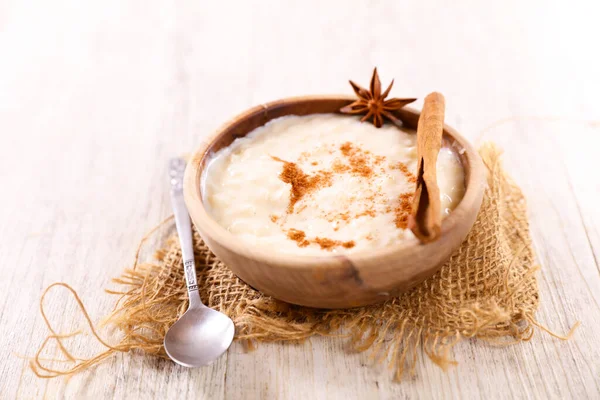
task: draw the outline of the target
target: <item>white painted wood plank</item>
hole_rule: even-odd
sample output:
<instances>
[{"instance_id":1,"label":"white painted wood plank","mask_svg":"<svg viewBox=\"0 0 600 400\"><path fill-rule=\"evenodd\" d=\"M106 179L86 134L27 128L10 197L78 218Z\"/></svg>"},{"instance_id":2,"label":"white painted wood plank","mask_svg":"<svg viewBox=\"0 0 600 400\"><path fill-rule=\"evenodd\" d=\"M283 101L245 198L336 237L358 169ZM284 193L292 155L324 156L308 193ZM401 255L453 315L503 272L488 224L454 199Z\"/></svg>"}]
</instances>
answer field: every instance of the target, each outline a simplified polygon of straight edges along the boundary
<instances>
[{"instance_id":1,"label":"white painted wood plank","mask_svg":"<svg viewBox=\"0 0 600 400\"><path fill-rule=\"evenodd\" d=\"M101 291L132 259L139 237L170 212L164 185L164 161L172 155L191 151L203 137L236 113L255 104L290 95L329 92L349 92L348 77L366 85L373 65L378 65L384 82L396 77L393 95L422 95L435 89L443 92L448 100L447 121L473 140L488 125L501 118L523 115L546 115L600 121L597 104L599 59L588 41L599 34L593 11L584 5L541 2L461 3L442 8L429 1L416 3L343 1L226 2L92 1L4 1L0 11L0 113L0 183L4 189L0 202L0 392L7 397L179 398L183 397L218 398L598 398L599 357L595 332L600 328L598 258L600 251L598 228L599 180L593 181L597 166L597 125L559 126L529 119L498 126L483 135L505 146L507 164L529 197L534 241L542 268L540 321L563 333L578 319L583 322L572 341L564 342L537 333L529 343L498 350L476 340L458 345L454 353L461 365L445 374L426 360L418 360L417 377L393 384L386 368L370 366L367 355L346 354L343 340L318 338L297 346L269 344L247 354L237 345L213 367L192 371L138 355L118 355L91 372L65 380L39 381L13 353L30 354L46 333L36 310L41 289L56 280L66 280L78 289L96 321L110 309L113 301ZM55 297L49 304L50 317L65 331L79 326L72 301ZM77 352L92 351L87 337L74 344ZM533 148L545 159L530 159ZM572 146L576 137L583 147Z\"/></svg>"},{"instance_id":2,"label":"white painted wood plank","mask_svg":"<svg viewBox=\"0 0 600 400\"><path fill-rule=\"evenodd\" d=\"M536 384L542 383L546 395L567 398L594 398L600 391L596 378L600 375L600 367L596 359L600 354L594 342L600 311L598 300L600 289L600 280L592 249L588 242L584 224L579 213L578 198L573 191L570 177L564 163L565 147L557 145L557 139L565 133L563 124L535 119L522 119L499 126L488 134L507 149L505 156L506 164L527 194L535 250L542 269L539 279L541 294L540 321L555 330L566 332L576 320L581 320L582 324L572 341L560 342L539 334L541 345L535 346L537 351L525 359L535 359L537 373ZM569 132L572 140L581 133L576 126L570 126ZM578 177L584 177L586 171L582 169L578 171ZM600 192L595 192L595 201L600 201Z\"/></svg>"}]
</instances>

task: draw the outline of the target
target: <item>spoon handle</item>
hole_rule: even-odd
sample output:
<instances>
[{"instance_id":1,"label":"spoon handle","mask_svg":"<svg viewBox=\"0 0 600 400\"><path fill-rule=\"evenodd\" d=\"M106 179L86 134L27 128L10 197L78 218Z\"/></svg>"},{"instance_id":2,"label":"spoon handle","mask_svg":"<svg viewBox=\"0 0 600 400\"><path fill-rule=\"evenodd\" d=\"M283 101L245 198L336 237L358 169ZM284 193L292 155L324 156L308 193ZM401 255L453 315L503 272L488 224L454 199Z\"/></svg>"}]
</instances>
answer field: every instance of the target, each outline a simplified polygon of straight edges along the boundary
<instances>
[{"instance_id":1,"label":"spoon handle","mask_svg":"<svg viewBox=\"0 0 600 400\"><path fill-rule=\"evenodd\" d=\"M203 305L200 299L197 282L193 248L191 224L190 218L183 197L183 177L186 164L184 160L176 158L169 161L169 172L171 187L170 195L178 234L181 246L184 271L190 303L189 308L198 307Z\"/></svg>"}]
</instances>

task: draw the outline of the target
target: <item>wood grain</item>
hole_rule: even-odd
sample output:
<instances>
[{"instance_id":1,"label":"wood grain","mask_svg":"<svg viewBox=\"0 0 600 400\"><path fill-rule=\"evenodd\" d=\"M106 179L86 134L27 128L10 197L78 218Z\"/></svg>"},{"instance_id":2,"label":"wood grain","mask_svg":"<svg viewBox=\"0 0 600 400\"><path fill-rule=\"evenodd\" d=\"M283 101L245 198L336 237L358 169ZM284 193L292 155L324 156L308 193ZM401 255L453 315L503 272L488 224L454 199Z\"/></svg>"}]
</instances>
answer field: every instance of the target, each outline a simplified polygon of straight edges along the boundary
<instances>
[{"instance_id":1,"label":"wood grain","mask_svg":"<svg viewBox=\"0 0 600 400\"><path fill-rule=\"evenodd\" d=\"M597 338L600 327L600 214L599 163L600 111L598 105L600 58L592 40L600 36L596 4L580 2L454 2L450 8L429 2L293 1L267 3L136 0L73 1L5 0L0 6L0 239L0 398L135 398L280 399L523 398L600 398L600 349ZM453 352L459 366L445 373L425 359L419 360L415 378L393 384L385 367L372 367L366 354L346 354L343 339L321 337L297 346L267 344L248 354L238 345L209 369L189 370L134 354L118 355L89 373L66 380L37 380L17 355L31 355L47 333L37 311L42 288L55 281L67 281L79 290L95 321L110 311L114 301L100 290L133 261L133 251L142 235L170 213L165 180L167 158L191 151L234 114L272 99L312 93L349 93L347 78L368 76L376 64L384 81L396 78L391 97L420 97L434 90L444 93L447 102L446 121L472 140L495 140L505 148L505 164L528 195L532 234L540 266L541 305L538 320L559 332L566 332L577 319L583 324L567 343L537 332L530 342L500 349L477 341L462 342ZM48 297L48 311L59 330L65 332L83 326L73 302L56 292ZM92 354L96 349L88 336L72 343L78 355ZM559 117L554 120L522 116Z\"/></svg>"}]
</instances>

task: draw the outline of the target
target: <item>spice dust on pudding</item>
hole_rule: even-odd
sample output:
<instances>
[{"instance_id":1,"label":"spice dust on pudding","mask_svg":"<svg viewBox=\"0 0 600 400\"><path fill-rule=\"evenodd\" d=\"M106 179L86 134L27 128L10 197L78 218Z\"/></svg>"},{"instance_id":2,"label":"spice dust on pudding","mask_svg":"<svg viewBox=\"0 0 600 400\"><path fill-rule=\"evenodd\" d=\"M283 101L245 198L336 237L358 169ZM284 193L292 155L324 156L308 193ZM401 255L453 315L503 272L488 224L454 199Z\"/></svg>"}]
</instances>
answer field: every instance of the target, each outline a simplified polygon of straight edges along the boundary
<instances>
[{"instance_id":1,"label":"spice dust on pudding","mask_svg":"<svg viewBox=\"0 0 600 400\"><path fill-rule=\"evenodd\" d=\"M333 114L316 114L307 116L287 116L272 120L214 154L203 178L203 199L208 211L217 222L249 246L259 246L279 252L301 255L328 255L376 249L392 245L415 237L407 227L416 180L417 151L415 131L388 124L378 128L368 123L360 123L359 118ZM449 214L462 198L465 190L463 168L456 154L450 148L442 147L437 160L437 177L440 193L442 216Z\"/></svg>"}]
</instances>

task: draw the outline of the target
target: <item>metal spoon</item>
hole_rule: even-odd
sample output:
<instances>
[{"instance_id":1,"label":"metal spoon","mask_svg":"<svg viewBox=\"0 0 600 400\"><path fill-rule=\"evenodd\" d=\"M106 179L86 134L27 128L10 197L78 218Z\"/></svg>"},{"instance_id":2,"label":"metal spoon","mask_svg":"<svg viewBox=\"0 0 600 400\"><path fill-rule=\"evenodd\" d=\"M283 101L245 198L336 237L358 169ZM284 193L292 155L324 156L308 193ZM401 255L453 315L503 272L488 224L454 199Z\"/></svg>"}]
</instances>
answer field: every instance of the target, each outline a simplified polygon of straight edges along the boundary
<instances>
[{"instance_id":1,"label":"metal spoon","mask_svg":"<svg viewBox=\"0 0 600 400\"><path fill-rule=\"evenodd\" d=\"M164 339L164 346L167 354L175 362L186 367L197 367L210 364L223 354L229 347L233 339L235 329L233 322L228 316L205 306L200 299L196 277L192 240L191 221L183 197L183 176L186 163L181 159L171 159L169 165L169 171L171 186L171 198L178 233L181 244L184 269L189 299L189 308L175 324L171 326Z\"/></svg>"}]
</instances>

